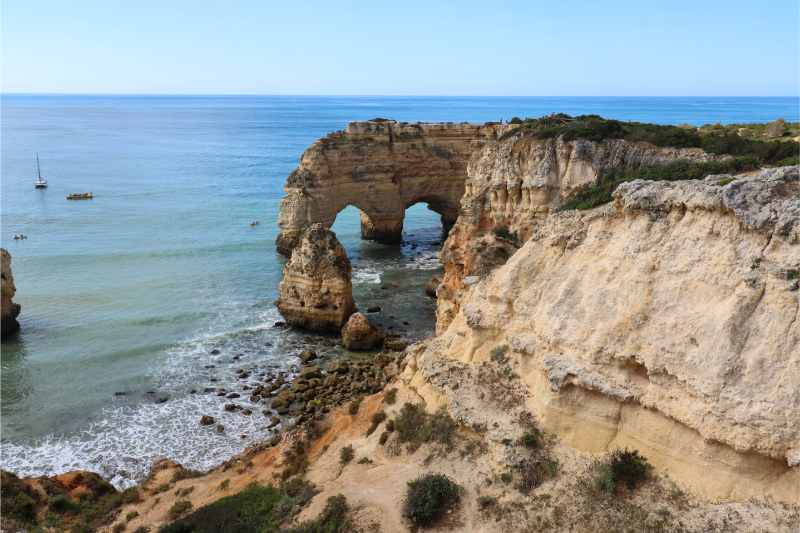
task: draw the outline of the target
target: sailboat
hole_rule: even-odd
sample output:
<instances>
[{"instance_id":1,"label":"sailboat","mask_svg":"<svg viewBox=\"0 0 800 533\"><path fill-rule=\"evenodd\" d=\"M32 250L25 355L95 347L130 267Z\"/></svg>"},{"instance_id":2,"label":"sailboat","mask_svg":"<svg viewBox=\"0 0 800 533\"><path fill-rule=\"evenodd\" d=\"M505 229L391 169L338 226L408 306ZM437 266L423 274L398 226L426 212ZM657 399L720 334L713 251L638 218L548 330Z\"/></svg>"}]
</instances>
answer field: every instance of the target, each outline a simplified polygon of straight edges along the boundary
<instances>
[{"instance_id":1,"label":"sailboat","mask_svg":"<svg viewBox=\"0 0 800 533\"><path fill-rule=\"evenodd\" d=\"M47 188L48 184L47 180L43 178L41 174L38 153L36 153L36 162L37 178L34 183L35 188L40 189Z\"/></svg>"}]
</instances>

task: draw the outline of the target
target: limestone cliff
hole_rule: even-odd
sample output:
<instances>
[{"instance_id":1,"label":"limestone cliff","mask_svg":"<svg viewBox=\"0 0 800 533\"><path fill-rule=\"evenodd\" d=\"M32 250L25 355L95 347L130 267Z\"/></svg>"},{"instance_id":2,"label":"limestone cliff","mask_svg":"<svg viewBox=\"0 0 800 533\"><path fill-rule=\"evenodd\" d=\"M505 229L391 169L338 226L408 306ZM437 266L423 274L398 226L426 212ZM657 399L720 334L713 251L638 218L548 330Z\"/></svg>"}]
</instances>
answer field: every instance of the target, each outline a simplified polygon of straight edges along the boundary
<instances>
[{"instance_id":1,"label":"limestone cliff","mask_svg":"<svg viewBox=\"0 0 800 533\"><path fill-rule=\"evenodd\" d=\"M405 208L422 201L441 215L443 226L448 229L458 217L459 202L463 194L467 163L474 151L490 140L496 139L508 126L496 124L475 125L466 123L411 124L382 119L350 123L345 131L334 133L317 141L303 153L298 167L288 178L285 188L286 194L281 203L277 249L288 256L304 229L316 222L330 228L338 212L351 204L362 211L362 238L388 243L400 241Z\"/></svg>"},{"instance_id":2,"label":"limestone cliff","mask_svg":"<svg viewBox=\"0 0 800 533\"><path fill-rule=\"evenodd\" d=\"M628 445L642 451L656 466L705 497L739 499L768 495L782 501L800 503L800 337L798 276L800 272L800 180L797 167L783 167L741 176L713 176L701 181L663 182L633 181L617 188L614 203L590 211L553 213L525 229L530 238L507 262L467 288L462 305L447 329L416 357L411 381L421 390L443 375L442 360L474 366L499 354L506 354L527 389L524 401L548 429L576 448L596 452ZM526 196L514 193L517 203ZM440 387L440 394L455 394Z\"/></svg>"},{"instance_id":3,"label":"limestone cliff","mask_svg":"<svg viewBox=\"0 0 800 533\"><path fill-rule=\"evenodd\" d=\"M480 278L497 266L504 263L529 236L548 213L559 206L577 189L595 182L603 171L621 167L632 168L659 165L681 160L703 162L724 158L708 154L697 148L678 149L612 139L601 142L581 140L565 141L560 138L538 139L522 131L517 131L496 142L489 142L474 153L468 164L464 195L461 200L459 218L442 250L442 260L445 271L438 299L437 330L442 332L458 309L461 293L473 277Z\"/></svg>"},{"instance_id":4,"label":"limestone cliff","mask_svg":"<svg viewBox=\"0 0 800 533\"><path fill-rule=\"evenodd\" d=\"M352 295L351 274L351 266L345 251L332 231L326 229L320 224L315 224L304 231L298 245L293 249L291 257L284 267L282 280L279 287L279 295L276 305L283 316L290 325L316 331L338 332L355 309Z\"/></svg>"},{"instance_id":5,"label":"limestone cliff","mask_svg":"<svg viewBox=\"0 0 800 533\"><path fill-rule=\"evenodd\" d=\"M20 312L20 305L13 302L13 298L16 292L13 274L11 268L11 255L4 249L0 249L0 274L2 277L2 283L0 301L0 317L2 333L2 338L15 332L19 329L19 324L16 319Z\"/></svg>"}]
</instances>

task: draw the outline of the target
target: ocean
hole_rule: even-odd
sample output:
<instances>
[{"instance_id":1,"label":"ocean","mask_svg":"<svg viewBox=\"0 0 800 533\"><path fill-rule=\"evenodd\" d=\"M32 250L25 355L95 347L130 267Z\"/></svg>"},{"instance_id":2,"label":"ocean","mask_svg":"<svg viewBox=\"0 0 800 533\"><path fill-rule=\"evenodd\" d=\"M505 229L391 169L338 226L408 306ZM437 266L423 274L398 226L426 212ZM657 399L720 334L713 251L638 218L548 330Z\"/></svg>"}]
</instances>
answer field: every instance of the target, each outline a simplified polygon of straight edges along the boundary
<instances>
[{"instance_id":1,"label":"ocean","mask_svg":"<svg viewBox=\"0 0 800 533\"><path fill-rule=\"evenodd\" d=\"M799 98L343 97L244 96L100 96L4 95L0 98L2 246L12 254L22 332L2 345L0 443L2 467L23 475L48 475L74 469L93 469L123 488L143 478L155 458L169 457L190 468L209 469L271 433L259 409L250 417L223 411L225 399L202 391L212 387L234 388L239 368L291 370L300 351L309 348L335 356L342 352L333 339L273 327L280 317L273 305L284 259L275 252L276 222L283 184L304 149L316 139L353 121L381 117L407 121L489 121L563 112L669 124L765 122L778 118L800 121ZM435 305L421 293L428 279L439 272L440 218L420 203L407 211L404 245L395 247L360 241L358 213L353 207L340 213L334 227L354 266L354 293L358 306L381 305L386 325L414 340L433 333ZM34 155L38 152L49 189L34 190ZM198 426L202 414L211 414L227 427L224 435ZM94 200L69 202L66 193L92 191ZM27 240L12 240L17 232L28 236Z\"/></svg>"}]
</instances>

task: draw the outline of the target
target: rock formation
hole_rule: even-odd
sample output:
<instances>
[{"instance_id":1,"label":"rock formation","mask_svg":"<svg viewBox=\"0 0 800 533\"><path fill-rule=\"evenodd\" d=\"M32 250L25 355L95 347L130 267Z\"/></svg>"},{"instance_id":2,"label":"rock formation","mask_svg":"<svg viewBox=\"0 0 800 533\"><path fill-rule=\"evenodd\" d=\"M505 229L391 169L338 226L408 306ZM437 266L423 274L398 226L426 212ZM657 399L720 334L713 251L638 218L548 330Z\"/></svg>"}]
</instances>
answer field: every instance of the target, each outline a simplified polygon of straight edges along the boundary
<instances>
[{"instance_id":1,"label":"rock formation","mask_svg":"<svg viewBox=\"0 0 800 533\"><path fill-rule=\"evenodd\" d=\"M680 160L700 162L722 159L727 156L714 156L695 148L683 149L659 147L646 143L636 143L613 139L600 142L582 140L564 141L560 138L538 139L518 130L497 142L489 142L474 153L468 164L466 182L458 219L443 247L442 262L445 270L439 295L437 313L437 331L442 332L457 311L462 292L466 287L464 280L476 276L480 278L507 260L551 211L558 207L577 189L595 182L603 171L623 167L633 168L665 164Z\"/></svg>"},{"instance_id":2,"label":"rock formation","mask_svg":"<svg viewBox=\"0 0 800 533\"><path fill-rule=\"evenodd\" d=\"M19 329L19 324L16 319L20 312L20 305L12 301L16 291L13 274L11 268L11 255L4 249L0 249L0 276L2 276L2 281L0 301L0 319L3 338L15 332Z\"/></svg>"},{"instance_id":3,"label":"rock formation","mask_svg":"<svg viewBox=\"0 0 800 533\"><path fill-rule=\"evenodd\" d=\"M335 133L317 141L305 151L296 170L288 177L280 210L277 249L288 256L304 229L316 222L330 228L338 212L351 204L362 211L362 238L387 243L400 242L405 209L421 201L441 215L445 232L457 219L460 200L464 192L467 162L474 151L490 140L496 139L508 126L496 124L476 125L466 123L412 124L381 119L350 123L345 131Z\"/></svg>"},{"instance_id":4,"label":"rock formation","mask_svg":"<svg viewBox=\"0 0 800 533\"><path fill-rule=\"evenodd\" d=\"M351 266L344 250L333 232L319 224L315 224L304 231L298 245L294 249L283 270L283 277L279 287L279 295L276 305L288 324L315 331L338 332L355 309L352 296L351 273Z\"/></svg>"},{"instance_id":5,"label":"rock formation","mask_svg":"<svg viewBox=\"0 0 800 533\"><path fill-rule=\"evenodd\" d=\"M384 335L382 331L371 323L365 315L357 312L351 315L341 332L342 336L342 344L349 350L357 351L364 350L371 350L379 348L383 343L384 339Z\"/></svg>"},{"instance_id":6,"label":"rock formation","mask_svg":"<svg viewBox=\"0 0 800 533\"><path fill-rule=\"evenodd\" d=\"M529 229L529 239L506 263L466 288L462 305L447 328L414 361L415 372L408 380L422 390L433 386L447 361L472 367L502 352L527 388L526 403L547 429L578 449L596 452L627 446L640 450L659 468L705 497L731 499L767 496L800 504L800 290L800 180L797 167L783 167L741 176L712 176L702 180L668 182L632 181L617 188L614 203L588 211L568 211L551 214ZM450 397L451 408L457 393L442 388L440 393Z\"/></svg>"}]
</instances>

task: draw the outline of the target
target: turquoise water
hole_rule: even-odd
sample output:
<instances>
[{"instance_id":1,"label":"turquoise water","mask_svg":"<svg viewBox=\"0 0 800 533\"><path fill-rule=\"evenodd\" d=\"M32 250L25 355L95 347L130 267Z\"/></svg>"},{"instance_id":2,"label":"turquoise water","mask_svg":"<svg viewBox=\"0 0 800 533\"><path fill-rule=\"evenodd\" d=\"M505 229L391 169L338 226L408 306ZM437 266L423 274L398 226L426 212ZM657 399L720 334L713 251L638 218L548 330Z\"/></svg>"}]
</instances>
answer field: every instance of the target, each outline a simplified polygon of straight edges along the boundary
<instances>
[{"instance_id":1,"label":"turquoise water","mask_svg":"<svg viewBox=\"0 0 800 533\"><path fill-rule=\"evenodd\" d=\"M2 344L2 466L23 474L46 474L77 468L97 470L123 486L143 476L153 458L166 455L194 468L209 468L268 434L263 415L247 417L223 412L224 399L202 391L209 386L234 386L236 368L286 369L297 363L296 354L309 346L335 353L332 341L271 327L280 318L273 305L283 259L274 252L277 211L284 181L305 148L317 138L351 121L383 116L408 121L488 121L560 111L663 123L758 122L776 119L800 120L797 98L441 98L347 97L186 97L36 96L6 95L2 97L2 245L12 253L22 334ZM437 271L439 217L421 205L410 208L406 221L407 244L399 248L360 242L357 212L351 208L341 213L334 228L354 262L354 290L359 306L382 305L385 324L415 339L433 331L433 304L420 295L425 281ZM197 427L200 414L213 414L226 425L224 436ZM33 190L33 156L38 150L49 189ZM68 203L66 193L93 191L95 200ZM15 233L27 234L26 241L12 241Z\"/></svg>"}]
</instances>

